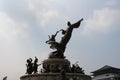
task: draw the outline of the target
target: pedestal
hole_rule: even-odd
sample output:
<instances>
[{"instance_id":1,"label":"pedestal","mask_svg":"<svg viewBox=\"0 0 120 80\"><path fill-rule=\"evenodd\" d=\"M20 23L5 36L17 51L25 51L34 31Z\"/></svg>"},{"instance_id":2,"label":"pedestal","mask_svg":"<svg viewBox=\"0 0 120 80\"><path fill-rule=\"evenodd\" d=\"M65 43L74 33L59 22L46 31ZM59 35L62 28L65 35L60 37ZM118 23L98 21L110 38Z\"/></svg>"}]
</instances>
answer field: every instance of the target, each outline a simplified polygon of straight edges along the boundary
<instances>
[{"instance_id":1,"label":"pedestal","mask_svg":"<svg viewBox=\"0 0 120 80\"><path fill-rule=\"evenodd\" d=\"M91 77L86 75L75 73L66 73L65 75L65 79L62 79L62 77L60 73L43 73L39 74L35 74L29 75L25 75L20 78L20 80L91 80Z\"/></svg>"},{"instance_id":2,"label":"pedestal","mask_svg":"<svg viewBox=\"0 0 120 80\"><path fill-rule=\"evenodd\" d=\"M70 61L66 59L56 58L50 58L43 61L43 66L44 72L48 72L57 73L62 72L60 71L64 69L65 72L70 72Z\"/></svg>"},{"instance_id":3,"label":"pedestal","mask_svg":"<svg viewBox=\"0 0 120 80\"><path fill-rule=\"evenodd\" d=\"M43 67L43 68L42 72L37 74L33 74L25 75L20 77L20 80L91 80L91 77L81 73L75 73L74 71L74 73L70 71L70 61L66 59L56 58L49 58L45 60L44 60L42 65Z\"/></svg>"}]
</instances>

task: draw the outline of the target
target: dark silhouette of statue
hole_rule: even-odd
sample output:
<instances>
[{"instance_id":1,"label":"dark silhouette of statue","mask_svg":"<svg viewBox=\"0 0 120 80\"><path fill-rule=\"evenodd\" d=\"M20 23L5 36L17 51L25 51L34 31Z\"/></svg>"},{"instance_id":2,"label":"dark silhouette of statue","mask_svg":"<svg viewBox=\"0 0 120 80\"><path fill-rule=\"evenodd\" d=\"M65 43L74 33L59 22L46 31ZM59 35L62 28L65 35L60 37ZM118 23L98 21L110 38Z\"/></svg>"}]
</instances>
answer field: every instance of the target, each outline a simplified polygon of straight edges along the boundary
<instances>
[{"instance_id":1,"label":"dark silhouette of statue","mask_svg":"<svg viewBox=\"0 0 120 80\"><path fill-rule=\"evenodd\" d=\"M37 64L38 62L38 58L36 56L33 64L33 72L35 73L39 72L36 70L38 70L38 66L42 64Z\"/></svg>"},{"instance_id":2,"label":"dark silhouette of statue","mask_svg":"<svg viewBox=\"0 0 120 80\"><path fill-rule=\"evenodd\" d=\"M72 64L71 71L73 73L78 73L85 74L83 69L77 64Z\"/></svg>"},{"instance_id":3,"label":"dark silhouette of statue","mask_svg":"<svg viewBox=\"0 0 120 80\"><path fill-rule=\"evenodd\" d=\"M27 69L26 74L32 74L33 70L33 66L32 59L30 58L28 59L27 60L27 65L26 63Z\"/></svg>"},{"instance_id":4,"label":"dark silhouette of statue","mask_svg":"<svg viewBox=\"0 0 120 80\"><path fill-rule=\"evenodd\" d=\"M45 42L48 43L46 44L53 44L51 43L56 42L55 38L57 35L59 31L58 31L53 35L51 35L51 38L48 34L49 40ZM50 48L54 49L55 48L51 45Z\"/></svg>"},{"instance_id":5,"label":"dark silhouette of statue","mask_svg":"<svg viewBox=\"0 0 120 80\"><path fill-rule=\"evenodd\" d=\"M38 58L36 56L33 64L32 61L33 61L32 58L27 59L27 65L26 63L27 68L26 73L27 74L37 73L38 72L37 69L38 71L38 66L42 64L37 64L38 62Z\"/></svg>"},{"instance_id":6,"label":"dark silhouette of statue","mask_svg":"<svg viewBox=\"0 0 120 80\"><path fill-rule=\"evenodd\" d=\"M75 72L75 68L76 68L74 64L72 64L71 71L73 74Z\"/></svg>"},{"instance_id":7,"label":"dark silhouette of statue","mask_svg":"<svg viewBox=\"0 0 120 80\"><path fill-rule=\"evenodd\" d=\"M81 21L83 21L83 18L77 22L73 24L71 24L68 20L67 26L68 24L68 28L65 30L61 29L60 31L62 31L63 36L60 42L56 42L55 39L56 36L59 31L56 32L56 34L51 36L50 38L49 36L49 40L45 42L49 44L50 44L50 48L55 49L57 50L53 52L49 55L49 58L64 58L64 54L66 47L67 43L68 43L71 37L73 29L75 28L79 28Z\"/></svg>"}]
</instances>

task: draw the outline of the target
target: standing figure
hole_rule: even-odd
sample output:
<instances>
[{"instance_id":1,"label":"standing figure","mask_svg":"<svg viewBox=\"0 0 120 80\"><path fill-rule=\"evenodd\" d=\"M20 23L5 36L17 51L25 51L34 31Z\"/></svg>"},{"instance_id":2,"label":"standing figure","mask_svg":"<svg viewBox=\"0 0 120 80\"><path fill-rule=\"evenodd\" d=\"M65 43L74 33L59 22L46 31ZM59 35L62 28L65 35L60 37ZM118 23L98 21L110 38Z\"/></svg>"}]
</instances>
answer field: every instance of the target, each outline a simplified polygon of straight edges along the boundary
<instances>
[{"instance_id":1,"label":"standing figure","mask_svg":"<svg viewBox=\"0 0 120 80\"><path fill-rule=\"evenodd\" d=\"M33 72L35 73L39 72L36 70L38 70L38 66L42 64L37 64L38 62L38 58L36 56L33 64Z\"/></svg>"},{"instance_id":2,"label":"standing figure","mask_svg":"<svg viewBox=\"0 0 120 80\"><path fill-rule=\"evenodd\" d=\"M72 64L71 71L73 73L74 73L76 68L74 64Z\"/></svg>"},{"instance_id":3,"label":"standing figure","mask_svg":"<svg viewBox=\"0 0 120 80\"><path fill-rule=\"evenodd\" d=\"M26 74L32 74L33 70L33 66L32 59L30 58L28 59L27 60L27 65L26 63L27 69Z\"/></svg>"}]
</instances>

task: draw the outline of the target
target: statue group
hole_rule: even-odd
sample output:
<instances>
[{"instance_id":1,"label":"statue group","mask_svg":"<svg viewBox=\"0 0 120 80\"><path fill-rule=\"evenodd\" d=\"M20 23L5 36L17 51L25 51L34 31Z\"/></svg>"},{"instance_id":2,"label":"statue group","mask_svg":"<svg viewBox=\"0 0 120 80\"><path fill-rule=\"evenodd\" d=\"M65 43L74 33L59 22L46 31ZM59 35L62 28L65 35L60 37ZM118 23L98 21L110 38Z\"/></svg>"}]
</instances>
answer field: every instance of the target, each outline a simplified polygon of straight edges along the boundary
<instances>
[{"instance_id":1,"label":"statue group","mask_svg":"<svg viewBox=\"0 0 120 80\"><path fill-rule=\"evenodd\" d=\"M42 61L42 65L40 71L38 72L38 69L37 71L39 64L38 65L38 60L35 56L35 58L33 62L32 58L27 59L27 61L26 68L27 66L26 74L29 74L27 75L23 76L22 75L21 80L91 80L91 77L86 75L84 72L84 70L78 65L78 61L75 63L71 65L71 63L64 55L64 53L66 49L66 47L71 38L73 30L79 28L80 25L83 20L83 18L81 19L75 23L71 24L68 20L67 27L68 25L67 29L61 29L56 32L56 33L49 36L48 35L49 39L45 42L50 45L50 49L53 49L53 51L49 54L48 59L46 59ZM63 34L62 35L61 39L58 42L56 38L56 36L57 38L59 33ZM34 73L38 73L39 74L36 74ZM34 75L28 75L31 74L32 74Z\"/></svg>"},{"instance_id":2,"label":"statue group","mask_svg":"<svg viewBox=\"0 0 120 80\"><path fill-rule=\"evenodd\" d=\"M83 18L77 22L73 24L72 24L68 21L67 25L68 25L67 29L66 30L62 29L58 31L53 35L49 36L49 40L46 41L47 44L49 44L51 49L56 49L56 51L53 51L49 56L49 58L65 58L64 54L66 47L66 46L70 39L74 28L79 28L79 27L81 23L82 20L83 22ZM61 31L63 36L60 41L61 42L57 42L55 38L60 31Z\"/></svg>"},{"instance_id":3,"label":"statue group","mask_svg":"<svg viewBox=\"0 0 120 80\"><path fill-rule=\"evenodd\" d=\"M41 64L37 64L38 62L38 60L36 56L34 62L31 61L33 61L32 58L27 59L27 65L26 63L27 68L26 73L27 74L37 73L38 71L37 72L38 66Z\"/></svg>"},{"instance_id":4,"label":"statue group","mask_svg":"<svg viewBox=\"0 0 120 80\"><path fill-rule=\"evenodd\" d=\"M79 73L84 74L84 70L77 64L72 64L72 66L70 66L66 64L67 65L61 65L63 66L58 65L54 65L50 66L52 65L47 65L45 68L44 64L42 70L41 68L41 73L48 73L52 72L59 73L57 72L61 73L65 72L74 73ZM38 66L42 64L38 64L38 60L35 56L35 59L33 63L32 60L33 62L32 58L27 59L27 64L26 65L27 67L26 74L34 74L38 72Z\"/></svg>"},{"instance_id":5,"label":"statue group","mask_svg":"<svg viewBox=\"0 0 120 80\"><path fill-rule=\"evenodd\" d=\"M57 66L55 65L49 66L51 65L47 65L47 67L43 67L41 74L42 73L51 73L49 72L58 73L63 73L63 72L67 73L65 72L70 73L77 73L84 74L84 70L77 64L72 64L72 66L65 65L61 67L58 65ZM51 69L52 68L54 69Z\"/></svg>"},{"instance_id":6,"label":"statue group","mask_svg":"<svg viewBox=\"0 0 120 80\"><path fill-rule=\"evenodd\" d=\"M64 68L65 72L80 73L84 74L84 71L78 66L73 65L72 68L69 64L69 61L67 61L68 63L63 64L64 61L65 63L65 59L63 58L65 58L64 54L66 47L66 46L70 39L72 35L73 29L78 28L79 28L79 27L81 23L82 20L83 22L83 18L77 22L73 24L72 24L68 21L67 25L68 25L67 29L66 30L62 29L61 29L54 34L50 36L48 36L49 38L50 39L45 42L48 44L49 44L51 49L56 49L56 50L50 53L49 58L47 63L44 62L43 64L43 68L41 72L45 73L48 72L59 72L63 71ZM38 58L37 60L36 56L34 62L32 62L33 60L31 58L27 59L27 65L26 63L27 69L26 73L28 74L37 73L37 70L39 65L37 64L38 62ZM54 58L55 59L63 59L63 62L62 62L58 64L59 63L52 61L54 62L54 66L53 64L49 64L49 61ZM61 32L63 36L60 41L61 42L57 42L55 38L56 38L56 37L59 32ZM57 61L60 62L60 61L61 60Z\"/></svg>"}]
</instances>

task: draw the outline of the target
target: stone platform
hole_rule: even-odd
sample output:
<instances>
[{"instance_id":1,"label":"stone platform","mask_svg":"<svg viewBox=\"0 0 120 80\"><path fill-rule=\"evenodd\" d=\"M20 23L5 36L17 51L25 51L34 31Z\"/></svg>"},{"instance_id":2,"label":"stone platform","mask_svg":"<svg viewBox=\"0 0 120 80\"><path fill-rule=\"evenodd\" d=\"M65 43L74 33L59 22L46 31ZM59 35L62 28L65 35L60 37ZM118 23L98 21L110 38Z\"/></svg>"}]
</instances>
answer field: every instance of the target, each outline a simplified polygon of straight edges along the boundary
<instances>
[{"instance_id":1,"label":"stone platform","mask_svg":"<svg viewBox=\"0 0 120 80\"><path fill-rule=\"evenodd\" d=\"M60 73L63 68L65 72L70 72L70 61L66 59L56 58L51 58L53 59L50 58L43 61L43 69L45 73L47 72L51 72L56 73L57 72L58 73L59 71Z\"/></svg>"},{"instance_id":2,"label":"stone platform","mask_svg":"<svg viewBox=\"0 0 120 80\"><path fill-rule=\"evenodd\" d=\"M24 75L21 77L20 76L20 80L91 80L91 77L84 74L84 73L71 71L70 61L68 59L56 58L49 58L45 60L44 60L42 64L42 68L43 68L41 72L41 73L32 74Z\"/></svg>"},{"instance_id":3,"label":"stone platform","mask_svg":"<svg viewBox=\"0 0 120 80\"><path fill-rule=\"evenodd\" d=\"M62 29L56 32L56 34L52 34L54 35L49 36L49 40L46 41L47 44L49 44L51 49L55 49L55 51L51 52L48 58L49 59L44 60L42 64L42 66L41 73L37 73L36 75L38 64L37 66L37 61L38 61L36 57L36 61L35 59L34 64L33 66L32 59L27 60L28 65L27 66L27 74L29 75L25 75L20 78L20 80L91 80L91 77L86 75L85 75L84 71L79 65L73 64L71 67L70 62L68 59L65 59L64 53L66 49L66 47L70 39L71 39L72 33L75 28L79 28L79 27L81 23L82 20L83 22L83 17L81 20L77 21L77 22L72 24L68 21L67 25L68 25L67 29ZM57 42L55 38L56 37L58 32L62 32L63 37L62 35L60 42Z\"/></svg>"},{"instance_id":4,"label":"stone platform","mask_svg":"<svg viewBox=\"0 0 120 80\"><path fill-rule=\"evenodd\" d=\"M21 77L20 76L20 80L64 80L64 79L61 79L61 74L59 73L40 73L42 74L37 74L25 75ZM87 80L91 80L91 76L90 78L89 76L77 73L66 73L65 75L65 80Z\"/></svg>"}]
</instances>

